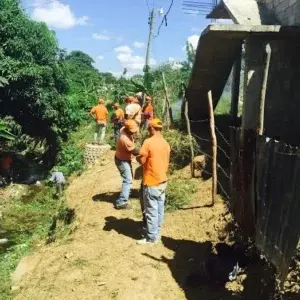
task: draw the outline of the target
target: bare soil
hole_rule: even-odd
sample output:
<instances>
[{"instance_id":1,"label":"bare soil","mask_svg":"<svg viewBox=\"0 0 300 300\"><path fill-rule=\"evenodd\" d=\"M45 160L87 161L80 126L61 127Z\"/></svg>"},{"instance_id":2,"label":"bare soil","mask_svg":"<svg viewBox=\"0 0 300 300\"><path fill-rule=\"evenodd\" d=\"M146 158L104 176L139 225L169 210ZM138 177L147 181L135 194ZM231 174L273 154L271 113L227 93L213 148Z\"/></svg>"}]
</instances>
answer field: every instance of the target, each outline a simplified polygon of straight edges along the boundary
<instances>
[{"instance_id":1,"label":"bare soil","mask_svg":"<svg viewBox=\"0 0 300 300\"><path fill-rule=\"evenodd\" d=\"M199 181L199 189L190 206L182 210L166 214L162 235L162 243L152 246L138 246L135 241L140 238L141 220L140 206L137 199L132 200L133 209L119 211L114 209L113 204L120 190L121 180L113 161L113 154L111 151L105 160L87 171L81 176L73 180L67 191L67 199L68 205L76 210L76 219L73 232L69 235L65 241L58 241L49 245L40 247L30 256L25 259L30 271L23 275L16 284L21 287L15 298L20 300L31 299L43 300L54 299L64 300L85 299L118 299L122 300L187 299L219 300L224 299L263 299L251 292L246 297L245 288L249 291L255 289L251 282L247 282L247 275L241 275L236 282L225 285L204 285L193 288L186 284L186 277L205 260L216 243L226 243L228 238L224 230L230 218L226 211L226 206L220 197L213 208L205 207L211 200L211 181ZM138 188L141 182L135 180L133 197L137 197ZM254 278L260 278L259 274L254 273Z\"/></svg>"}]
</instances>

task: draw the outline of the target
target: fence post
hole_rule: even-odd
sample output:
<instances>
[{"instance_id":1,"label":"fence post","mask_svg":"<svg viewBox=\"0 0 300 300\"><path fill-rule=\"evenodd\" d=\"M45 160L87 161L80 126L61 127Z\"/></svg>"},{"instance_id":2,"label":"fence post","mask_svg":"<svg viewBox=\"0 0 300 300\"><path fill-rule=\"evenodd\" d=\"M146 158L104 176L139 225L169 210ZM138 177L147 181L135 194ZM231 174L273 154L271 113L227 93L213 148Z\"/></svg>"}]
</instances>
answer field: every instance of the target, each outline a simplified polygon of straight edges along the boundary
<instances>
[{"instance_id":1,"label":"fence post","mask_svg":"<svg viewBox=\"0 0 300 300\"><path fill-rule=\"evenodd\" d=\"M215 127L214 112L213 107L212 94L210 90L208 93L208 104L209 110L210 126L212 145L212 159L213 157L212 166L212 206L214 205L216 201L217 191L217 141L215 131Z\"/></svg>"},{"instance_id":2,"label":"fence post","mask_svg":"<svg viewBox=\"0 0 300 300\"><path fill-rule=\"evenodd\" d=\"M190 122L188 115L188 102L184 93L184 102L185 106L184 113L186 121L187 132L189 137L190 144L191 162L191 177L194 177L194 152L193 141L191 133Z\"/></svg>"},{"instance_id":3,"label":"fence post","mask_svg":"<svg viewBox=\"0 0 300 300\"><path fill-rule=\"evenodd\" d=\"M270 44L267 44L266 47L265 51L266 51L265 65L264 69L263 80L262 84L260 97L259 112L258 120L257 131L258 135L262 135L263 134L264 126L264 117L265 105L265 101L267 86L269 71L271 55L271 49Z\"/></svg>"},{"instance_id":4,"label":"fence post","mask_svg":"<svg viewBox=\"0 0 300 300\"><path fill-rule=\"evenodd\" d=\"M165 93L165 98L167 106L167 110L169 114L170 124L172 125L174 122L173 118L172 109L170 104L169 97L167 89L167 87L164 74L162 71L162 77L163 85Z\"/></svg>"}]
</instances>

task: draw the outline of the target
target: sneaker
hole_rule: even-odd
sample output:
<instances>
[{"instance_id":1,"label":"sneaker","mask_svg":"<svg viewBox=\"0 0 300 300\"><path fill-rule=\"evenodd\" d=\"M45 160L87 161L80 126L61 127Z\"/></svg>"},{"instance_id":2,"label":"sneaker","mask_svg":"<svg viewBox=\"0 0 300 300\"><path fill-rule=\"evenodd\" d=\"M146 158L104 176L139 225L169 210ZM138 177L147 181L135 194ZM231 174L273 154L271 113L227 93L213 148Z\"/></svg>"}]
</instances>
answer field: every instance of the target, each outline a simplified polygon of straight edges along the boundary
<instances>
[{"instance_id":1,"label":"sneaker","mask_svg":"<svg viewBox=\"0 0 300 300\"><path fill-rule=\"evenodd\" d=\"M144 239L138 240L137 243L139 245L152 245L157 244L155 242L147 240L145 237Z\"/></svg>"},{"instance_id":2,"label":"sneaker","mask_svg":"<svg viewBox=\"0 0 300 300\"><path fill-rule=\"evenodd\" d=\"M121 210L122 209L131 209L131 206L127 203L126 203L122 205L117 205L116 204L115 209Z\"/></svg>"}]
</instances>

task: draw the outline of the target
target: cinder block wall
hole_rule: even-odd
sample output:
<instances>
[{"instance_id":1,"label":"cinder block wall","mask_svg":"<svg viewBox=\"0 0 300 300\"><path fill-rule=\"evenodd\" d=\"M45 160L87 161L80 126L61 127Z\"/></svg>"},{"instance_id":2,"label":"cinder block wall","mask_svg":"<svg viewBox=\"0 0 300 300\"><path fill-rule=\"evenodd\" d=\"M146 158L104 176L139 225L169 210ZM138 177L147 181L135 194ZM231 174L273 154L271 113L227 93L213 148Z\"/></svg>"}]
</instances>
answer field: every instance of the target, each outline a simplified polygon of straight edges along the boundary
<instances>
[{"instance_id":1,"label":"cinder block wall","mask_svg":"<svg viewBox=\"0 0 300 300\"><path fill-rule=\"evenodd\" d=\"M300 0L256 0L260 3L261 3L265 4L268 8L274 12L279 22L283 25L300 25Z\"/></svg>"},{"instance_id":2,"label":"cinder block wall","mask_svg":"<svg viewBox=\"0 0 300 300\"><path fill-rule=\"evenodd\" d=\"M265 135L272 137L290 144L300 146L300 55L300 39L291 40L273 41L271 43L272 52L270 69L267 89L265 113ZM300 0L258 0L258 2L263 3L275 14L279 22L283 25L300 25Z\"/></svg>"}]
</instances>

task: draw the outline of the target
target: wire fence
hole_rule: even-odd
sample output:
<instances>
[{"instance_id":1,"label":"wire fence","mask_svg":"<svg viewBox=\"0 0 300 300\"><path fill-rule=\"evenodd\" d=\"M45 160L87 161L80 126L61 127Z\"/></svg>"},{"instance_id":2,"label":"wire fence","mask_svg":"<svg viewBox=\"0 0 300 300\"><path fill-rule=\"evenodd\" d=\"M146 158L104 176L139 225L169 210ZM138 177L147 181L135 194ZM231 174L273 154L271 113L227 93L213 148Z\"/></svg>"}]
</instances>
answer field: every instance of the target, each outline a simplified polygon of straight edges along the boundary
<instances>
[{"instance_id":1,"label":"wire fence","mask_svg":"<svg viewBox=\"0 0 300 300\"><path fill-rule=\"evenodd\" d=\"M226 170L226 167L221 165L221 161L223 161L223 159L218 159L217 162L217 167L219 172L222 176L227 182L221 182L221 180L217 179L218 186L227 200L230 200L230 196L228 191L227 190L224 186L226 184L230 187L230 175L229 171ZM215 130L219 139L221 139L223 143L227 149L225 149L219 144L221 143L217 143L218 154L223 156L227 162L226 165L230 166L231 162L231 158L229 154L230 148L230 143L219 128L215 125ZM198 142L204 142L210 145L211 143L211 139L203 136L201 136L198 134L193 133L192 135L196 140ZM209 119L206 119L202 120L190 120L190 123L200 124L209 123ZM206 157L210 159L213 159L211 155L206 150L205 152L205 147L200 146L201 151L205 156ZM212 177L212 173L207 170L202 170L204 174L206 174Z\"/></svg>"}]
</instances>

